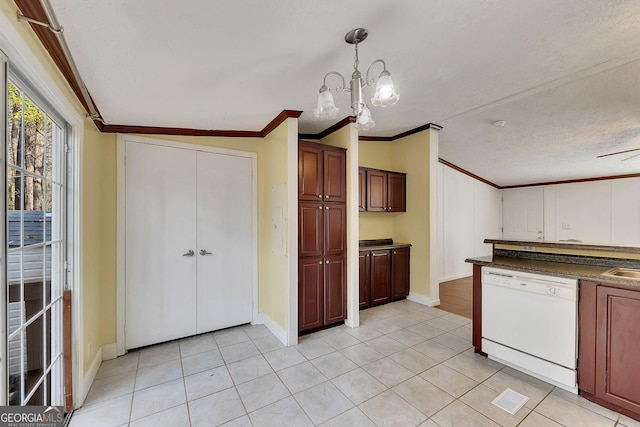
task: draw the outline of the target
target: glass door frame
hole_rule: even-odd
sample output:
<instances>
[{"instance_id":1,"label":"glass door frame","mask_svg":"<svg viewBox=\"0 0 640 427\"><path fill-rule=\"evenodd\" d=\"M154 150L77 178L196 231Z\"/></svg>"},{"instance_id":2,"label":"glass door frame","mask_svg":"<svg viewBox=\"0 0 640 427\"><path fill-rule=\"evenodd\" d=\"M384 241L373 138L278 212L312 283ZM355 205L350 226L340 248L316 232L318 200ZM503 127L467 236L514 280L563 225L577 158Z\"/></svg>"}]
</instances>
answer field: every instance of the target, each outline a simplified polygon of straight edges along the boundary
<instances>
[{"instance_id":1,"label":"glass door frame","mask_svg":"<svg viewBox=\"0 0 640 427\"><path fill-rule=\"evenodd\" d=\"M8 172L11 168L19 179L20 189L15 194L20 196L19 242L11 251L7 239L11 237L9 228L5 228L5 261L4 266L6 293L9 283L9 259L12 254L19 259L19 300L29 318L24 317L20 320L18 345L20 356L18 381L20 386L19 401L12 404L46 404L65 405L64 312L64 295L67 279L66 269L67 261L67 169L67 125L48 104L18 73L8 71L4 80L5 94L9 93L10 83L18 92L20 102L20 127L16 154L21 158L11 162L6 156L9 150L6 129L3 141L4 155L5 215L9 214L7 208ZM27 236L27 211L35 213L41 212L41 219L31 226L30 233L38 230L37 222L42 222L41 236ZM31 125L43 125L42 129L36 128L30 140L32 147L28 148L26 127L27 107L33 116ZM33 183L32 206L23 205L29 195L25 190L29 181ZM33 269L33 260L28 271L25 254L37 255L36 266L40 273ZM4 378L5 400L10 398L11 376ZM33 276L37 281L29 280L29 289L36 291L30 302L26 292L28 276ZM5 357L5 368L10 368L15 364L10 357ZM33 354L34 337L42 341ZM6 294L4 300L5 308L9 307L10 294ZM37 370L28 378L27 373L33 366ZM40 182L40 190L36 192L36 182ZM5 216L5 227L11 222ZM5 343L12 343L5 334ZM5 109L9 98L5 97L4 105ZM27 154L32 161L27 164ZM52 220L47 222L47 216L52 216ZM48 225L52 232L46 234ZM3 369L11 375L11 369ZM42 137L36 137L42 131ZM47 252L50 260L47 264ZM37 296L40 287L41 296Z\"/></svg>"}]
</instances>

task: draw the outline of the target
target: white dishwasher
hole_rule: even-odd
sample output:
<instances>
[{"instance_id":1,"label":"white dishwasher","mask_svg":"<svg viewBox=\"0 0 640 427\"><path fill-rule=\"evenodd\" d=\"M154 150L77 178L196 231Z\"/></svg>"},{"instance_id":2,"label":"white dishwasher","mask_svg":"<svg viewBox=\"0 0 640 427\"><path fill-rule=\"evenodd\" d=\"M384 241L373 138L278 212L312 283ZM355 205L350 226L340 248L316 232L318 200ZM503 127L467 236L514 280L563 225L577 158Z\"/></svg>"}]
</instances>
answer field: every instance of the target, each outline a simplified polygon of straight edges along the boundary
<instances>
[{"instance_id":1,"label":"white dishwasher","mask_svg":"<svg viewBox=\"0 0 640 427\"><path fill-rule=\"evenodd\" d=\"M572 392L577 393L576 375L577 359L577 280L501 269L490 267L482 267L482 350L491 358Z\"/></svg>"}]
</instances>

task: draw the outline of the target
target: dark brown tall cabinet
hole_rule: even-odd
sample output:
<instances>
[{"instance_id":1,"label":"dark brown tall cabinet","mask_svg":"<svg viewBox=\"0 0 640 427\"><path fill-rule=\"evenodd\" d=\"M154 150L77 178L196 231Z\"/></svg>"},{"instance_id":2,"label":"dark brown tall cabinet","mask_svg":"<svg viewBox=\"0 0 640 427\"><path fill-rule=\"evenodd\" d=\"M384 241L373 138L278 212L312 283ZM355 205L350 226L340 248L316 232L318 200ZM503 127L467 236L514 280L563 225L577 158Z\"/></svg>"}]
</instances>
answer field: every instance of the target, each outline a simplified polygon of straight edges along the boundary
<instances>
[{"instance_id":1,"label":"dark brown tall cabinet","mask_svg":"<svg viewBox=\"0 0 640 427\"><path fill-rule=\"evenodd\" d=\"M346 318L346 150L303 141L299 145L299 181L298 185L299 215L299 332L301 332L340 322Z\"/></svg>"}]
</instances>

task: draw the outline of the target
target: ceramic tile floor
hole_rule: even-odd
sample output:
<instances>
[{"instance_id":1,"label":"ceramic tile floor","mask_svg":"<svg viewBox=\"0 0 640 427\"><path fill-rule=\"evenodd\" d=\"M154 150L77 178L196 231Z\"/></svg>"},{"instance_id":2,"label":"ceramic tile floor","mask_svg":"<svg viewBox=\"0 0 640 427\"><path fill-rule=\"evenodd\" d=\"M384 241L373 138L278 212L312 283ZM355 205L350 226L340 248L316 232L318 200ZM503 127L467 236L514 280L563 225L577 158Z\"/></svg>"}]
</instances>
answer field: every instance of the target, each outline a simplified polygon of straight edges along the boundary
<instances>
[{"instance_id":1,"label":"ceramic tile floor","mask_svg":"<svg viewBox=\"0 0 640 427\"><path fill-rule=\"evenodd\" d=\"M103 363L92 385L84 406L75 412L70 423L71 427L126 426L285 426L456 426L565 426L569 427L616 426L639 427L640 423L473 353L471 346L471 325L468 319L407 300L361 311L361 327L354 329L341 326L303 337L296 347L285 347L263 326L247 325L146 348ZM507 387L531 398L514 416L498 409L490 402Z\"/></svg>"}]
</instances>

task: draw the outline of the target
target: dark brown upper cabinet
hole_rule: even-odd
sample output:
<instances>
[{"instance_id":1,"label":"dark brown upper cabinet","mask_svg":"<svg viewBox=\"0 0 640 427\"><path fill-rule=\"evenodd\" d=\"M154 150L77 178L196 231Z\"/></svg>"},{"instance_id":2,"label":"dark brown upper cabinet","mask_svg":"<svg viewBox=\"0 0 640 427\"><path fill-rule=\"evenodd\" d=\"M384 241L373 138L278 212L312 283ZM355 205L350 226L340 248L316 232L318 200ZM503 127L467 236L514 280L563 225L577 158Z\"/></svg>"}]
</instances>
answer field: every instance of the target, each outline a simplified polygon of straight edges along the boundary
<instances>
[{"instance_id":1,"label":"dark brown upper cabinet","mask_svg":"<svg viewBox=\"0 0 640 427\"><path fill-rule=\"evenodd\" d=\"M406 212L406 174L395 172L363 168L359 168L360 186L360 210L364 210L374 212ZM362 176L364 171L366 179L363 185ZM365 194L364 201L362 195Z\"/></svg>"},{"instance_id":2,"label":"dark brown upper cabinet","mask_svg":"<svg viewBox=\"0 0 640 427\"><path fill-rule=\"evenodd\" d=\"M358 172L359 188L359 211L366 211L367 189L367 185L366 170L360 167Z\"/></svg>"},{"instance_id":3,"label":"dark brown upper cabinet","mask_svg":"<svg viewBox=\"0 0 640 427\"><path fill-rule=\"evenodd\" d=\"M406 175L400 173L388 172L387 175L388 178L387 183L388 190L387 203L387 211L392 212L406 212Z\"/></svg>"},{"instance_id":4,"label":"dark brown upper cabinet","mask_svg":"<svg viewBox=\"0 0 640 427\"><path fill-rule=\"evenodd\" d=\"M319 146L315 144L301 144L299 146L299 167L298 200L306 201L346 202L346 154L344 150L331 147Z\"/></svg>"},{"instance_id":5,"label":"dark brown upper cabinet","mask_svg":"<svg viewBox=\"0 0 640 427\"><path fill-rule=\"evenodd\" d=\"M367 178L367 200L366 211L387 211L387 173L382 171L366 170Z\"/></svg>"}]
</instances>

